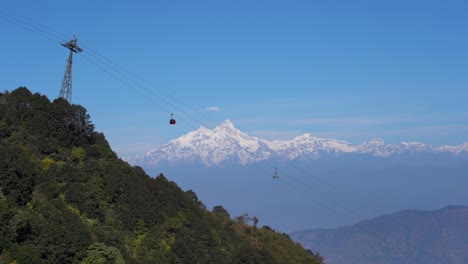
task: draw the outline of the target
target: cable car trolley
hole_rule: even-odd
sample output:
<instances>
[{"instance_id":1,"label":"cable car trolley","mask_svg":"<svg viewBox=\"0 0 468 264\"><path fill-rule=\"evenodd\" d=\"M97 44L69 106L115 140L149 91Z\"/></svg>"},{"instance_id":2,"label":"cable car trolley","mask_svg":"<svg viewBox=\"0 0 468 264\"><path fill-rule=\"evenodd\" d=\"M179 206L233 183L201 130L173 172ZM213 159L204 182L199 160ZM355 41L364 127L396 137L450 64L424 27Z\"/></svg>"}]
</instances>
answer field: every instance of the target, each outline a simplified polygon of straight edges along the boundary
<instances>
[{"instance_id":1,"label":"cable car trolley","mask_svg":"<svg viewBox=\"0 0 468 264\"><path fill-rule=\"evenodd\" d=\"M173 118L173 114L171 112L171 118L169 122L170 125L175 125L176 124L176 120Z\"/></svg>"}]
</instances>

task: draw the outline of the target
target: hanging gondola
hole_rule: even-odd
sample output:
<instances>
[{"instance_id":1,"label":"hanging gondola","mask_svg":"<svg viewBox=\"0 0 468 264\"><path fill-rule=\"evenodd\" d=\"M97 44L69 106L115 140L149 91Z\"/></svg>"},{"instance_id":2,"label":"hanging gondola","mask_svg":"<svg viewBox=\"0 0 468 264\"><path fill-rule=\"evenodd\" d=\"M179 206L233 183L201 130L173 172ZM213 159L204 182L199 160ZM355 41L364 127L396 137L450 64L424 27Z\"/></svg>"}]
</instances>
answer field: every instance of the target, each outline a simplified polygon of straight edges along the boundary
<instances>
[{"instance_id":1,"label":"hanging gondola","mask_svg":"<svg viewBox=\"0 0 468 264\"><path fill-rule=\"evenodd\" d=\"M275 168L275 173L274 171L273 177L274 179L278 179L279 177L278 170L279 169Z\"/></svg>"},{"instance_id":2,"label":"hanging gondola","mask_svg":"<svg viewBox=\"0 0 468 264\"><path fill-rule=\"evenodd\" d=\"M171 112L171 117L170 122L169 120L170 125L175 125L176 124L176 120L173 118L173 114Z\"/></svg>"}]
</instances>

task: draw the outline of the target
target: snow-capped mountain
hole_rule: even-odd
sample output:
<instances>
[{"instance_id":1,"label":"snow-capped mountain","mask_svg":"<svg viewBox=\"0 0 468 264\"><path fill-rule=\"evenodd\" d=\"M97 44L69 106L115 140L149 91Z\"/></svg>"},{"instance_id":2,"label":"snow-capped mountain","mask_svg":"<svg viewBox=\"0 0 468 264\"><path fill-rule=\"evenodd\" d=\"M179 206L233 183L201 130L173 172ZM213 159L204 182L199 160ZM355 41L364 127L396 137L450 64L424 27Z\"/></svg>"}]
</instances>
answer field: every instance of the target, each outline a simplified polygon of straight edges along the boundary
<instances>
[{"instance_id":1,"label":"snow-capped mountain","mask_svg":"<svg viewBox=\"0 0 468 264\"><path fill-rule=\"evenodd\" d=\"M143 156L139 156L129 162L137 164L144 163L148 165L156 165L161 161L166 161L189 160L200 161L207 165L219 164L227 160L240 162L242 164L246 164L261 160L268 159L271 154L271 150L266 141L248 135L235 128L233 124L227 119L220 125L212 130L202 127L195 131L193 131L149 152Z\"/></svg>"},{"instance_id":2,"label":"snow-capped mountain","mask_svg":"<svg viewBox=\"0 0 468 264\"><path fill-rule=\"evenodd\" d=\"M394 145L385 143L383 139L375 138L361 144L354 144L339 140L318 138L310 134L301 135L289 140L281 140L270 141L247 135L236 128L227 120L212 130L202 127L185 135L173 140L162 146L150 151L145 155L140 155L127 161L136 165L155 166L162 162L192 161L196 162L200 161L208 166L219 165L228 161L239 163L243 165L273 158L284 160L301 160L318 159L325 156L334 157L352 154L361 154L382 157L405 154L430 153L447 153L455 155L468 152L468 142L458 146L444 146L436 148L419 142L404 142Z\"/></svg>"}]
</instances>

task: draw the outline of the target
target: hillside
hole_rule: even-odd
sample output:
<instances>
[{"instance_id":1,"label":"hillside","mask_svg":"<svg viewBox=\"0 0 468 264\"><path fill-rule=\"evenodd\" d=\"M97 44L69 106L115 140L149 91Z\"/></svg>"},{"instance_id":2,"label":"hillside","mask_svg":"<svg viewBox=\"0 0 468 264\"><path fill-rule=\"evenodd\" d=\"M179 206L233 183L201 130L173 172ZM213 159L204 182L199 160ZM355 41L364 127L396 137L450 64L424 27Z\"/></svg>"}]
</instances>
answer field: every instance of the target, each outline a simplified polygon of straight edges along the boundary
<instances>
[{"instance_id":1,"label":"hillside","mask_svg":"<svg viewBox=\"0 0 468 264\"><path fill-rule=\"evenodd\" d=\"M309 230L296 232L291 235L293 239L299 242L307 248L313 248L319 250L327 263L342 264L377 264L381 263L390 264L431 263L464 264L468 261L468 206L449 206L435 211L406 210L361 222L353 226L343 227L335 229Z\"/></svg>"},{"instance_id":2,"label":"hillside","mask_svg":"<svg viewBox=\"0 0 468 264\"><path fill-rule=\"evenodd\" d=\"M321 258L290 240L287 235L276 232L268 227L257 227L258 218L245 215L232 219L223 207L217 206L208 211L193 191L183 191L173 182L167 180L162 174L155 178L149 177L141 168L132 166L116 157L102 133L96 132L85 109L78 105L71 105L61 98L51 102L44 96L32 93L25 88L19 88L14 91L0 94L0 263L218 263L322 263Z\"/></svg>"}]
</instances>

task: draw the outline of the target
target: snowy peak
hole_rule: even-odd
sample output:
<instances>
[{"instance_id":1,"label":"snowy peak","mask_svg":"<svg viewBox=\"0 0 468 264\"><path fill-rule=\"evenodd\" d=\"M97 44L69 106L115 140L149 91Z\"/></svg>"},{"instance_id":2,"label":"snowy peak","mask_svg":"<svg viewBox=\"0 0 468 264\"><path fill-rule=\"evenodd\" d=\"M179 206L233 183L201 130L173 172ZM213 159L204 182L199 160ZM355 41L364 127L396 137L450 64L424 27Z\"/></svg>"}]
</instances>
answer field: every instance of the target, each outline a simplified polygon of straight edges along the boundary
<instances>
[{"instance_id":1,"label":"snowy peak","mask_svg":"<svg viewBox=\"0 0 468 264\"><path fill-rule=\"evenodd\" d=\"M144 159L148 162L156 165L160 160L173 161L200 161L209 166L214 165L218 165L227 160L234 161L244 164L251 163L257 160L268 157L268 153L262 157L253 155L261 153L261 149L266 147L264 143L256 137L252 137L235 128L233 124L228 119L212 130L202 127L195 131L189 133L176 139L172 140L167 144L160 147L149 152Z\"/></svg>"},{"instance_id":2,"label":"snowy peak","mask_svg":"<svg viewBox=\"0 0 468 264\"><path fill-rule=\"evenodd\" d=\"M233 124L229 119L226 119L226 120L222 122L219 126L214 129L214 130L219 129L236 130L236 129Z\"/></svg>"},{"instance_id":3,"label":"snowy peak","mask_svg":"<svg viewBox=\"0 0 468 264\"><path fill-rule=\"evenodd\" d=\"M228 120L226 120L212 130L213 135L214 134L217 134L222 136L235 137L250 138L248 135L242 132L238 129L234 127L233 123L232 123Z\"/></svg>"},{"instance_id":4,"label":"snowy peak","mask_svg":"<svg viewBox=\"0 0 468 264\"><path fill-rule=\"evenodd\" d=\"M312 134L308 133L298 136L294 137L293 140L294 141L310 140L316 139Z\"/></svg>"},{"instance_id":5,"label":"snowy peak","mask_svg":"<svg viewBox=\"0 0 468 264\"><path fill-rule=\"evenodd\" d=\"M161 162L200 161L208 166L219 165L229 161L239 163L243 165L273 158L284 160L292 160L297 159L304 160L317 159L327 156L336 157L350 154L369 155L380 157L386 157L394 155L425 153L442 153L456 155L468 153L468 142L458 146L444 146L435 148L420 142L403 142L399 144L386 144L384 140L379 138L374 138L361 144L354 144L341 140L318 138L309 133L297 136L290 140L278 140L270 141L251 136L237 129L230 120L226 120L212 130L202 126L198 129L171 141L147 153L130 160L132 164L140 165L155 166Z\"/></svg>"}]
</instances>

